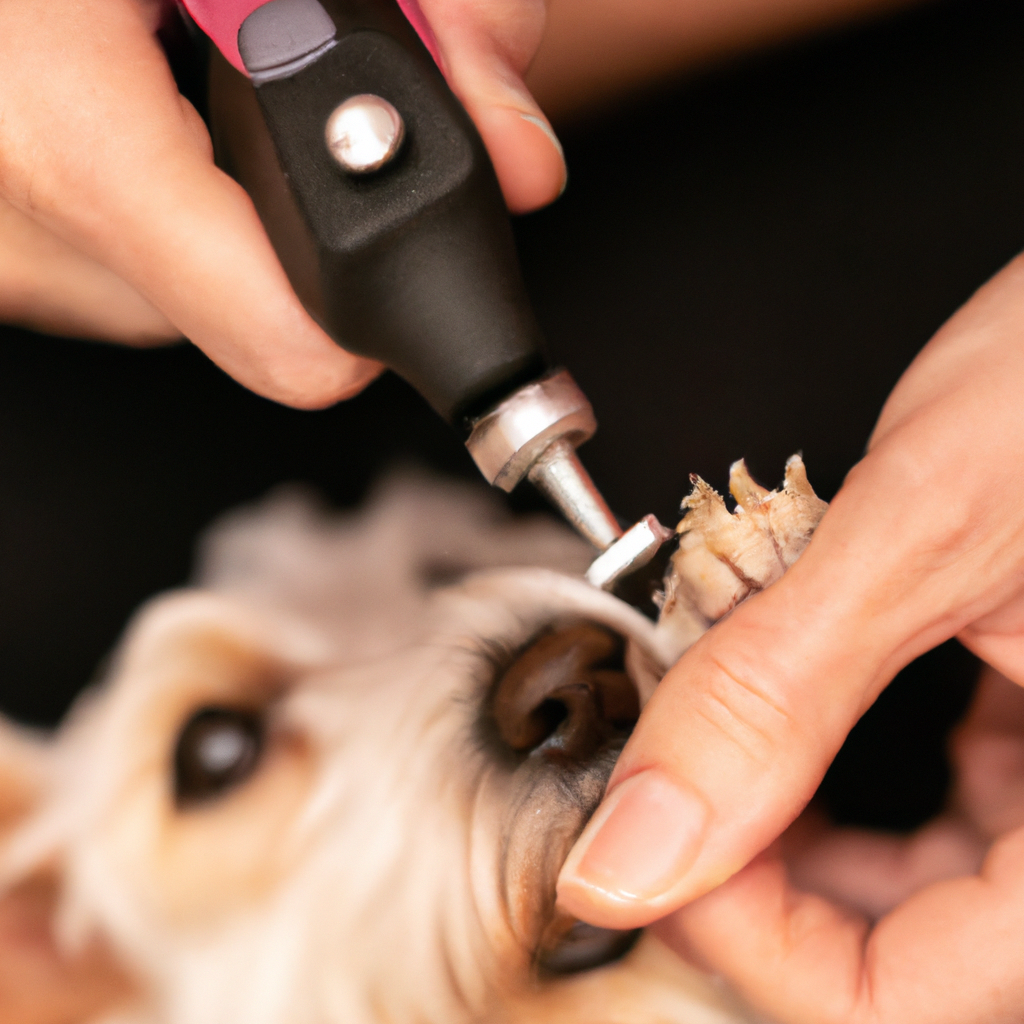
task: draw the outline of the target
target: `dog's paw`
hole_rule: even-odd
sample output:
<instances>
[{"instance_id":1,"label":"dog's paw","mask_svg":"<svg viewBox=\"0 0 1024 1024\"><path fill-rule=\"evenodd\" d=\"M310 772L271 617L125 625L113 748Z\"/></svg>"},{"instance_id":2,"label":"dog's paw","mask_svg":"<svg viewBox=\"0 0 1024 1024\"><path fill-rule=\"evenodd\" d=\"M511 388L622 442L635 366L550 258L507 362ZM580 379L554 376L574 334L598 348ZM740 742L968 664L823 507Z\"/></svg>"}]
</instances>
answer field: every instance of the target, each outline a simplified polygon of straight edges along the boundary
<instances>
[{"instance_id":1,"label":"dog's paw","mask_svg":"<svg viewBox=\"0 0 1024 1024\"><path fill-rule=\"evenodd\" d=\"M828 507L812 490L801 455L794 455L786 463L784 484L771 492L753 480L742 459L731 466L729 489L737 504L734 512L728 510L722 496L697 475L692 476L693 489L682 505L684 516L677 528L681 540L667 571L658 628L672 638L680 654L697 640L710 626L748 596L774 583L799 557Z\"/></svg>"}]
</instances>

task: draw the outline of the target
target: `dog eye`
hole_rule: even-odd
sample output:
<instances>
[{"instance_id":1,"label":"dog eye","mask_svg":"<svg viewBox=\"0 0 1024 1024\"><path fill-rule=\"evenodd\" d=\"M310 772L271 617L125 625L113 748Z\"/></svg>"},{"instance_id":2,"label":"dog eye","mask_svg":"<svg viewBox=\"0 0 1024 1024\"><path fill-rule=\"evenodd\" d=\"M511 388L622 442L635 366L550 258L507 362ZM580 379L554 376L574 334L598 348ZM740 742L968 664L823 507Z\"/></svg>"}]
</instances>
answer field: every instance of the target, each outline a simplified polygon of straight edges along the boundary
<instances>
[{"instance_id":1,"label":"dog eye","mask_svg":"<svg viewBox=\"0 0 1024 1024\"><path fill-rule=\"evenodd\" d=\"M263 747L264 733L261 717L251 711L223 708L204 708L195 713L184 726L179 736L174 753L175 799L179 806L202 802L219 796L247 779L255 769Z\"/></svg>"},{"instance_id":2,"label":"dog eye","mask_svg":"<svg viewBox=\"0 0 1024 1024\"><path fill-rule=\"evenodd\" d=\"M552 949L541 952L538 962L542 972L553 975L568 975L594 969L619 959L631 949L640 935L640 930L630 931L619 931L600 928L577 921Z\"/></svg>"}]
</instances>

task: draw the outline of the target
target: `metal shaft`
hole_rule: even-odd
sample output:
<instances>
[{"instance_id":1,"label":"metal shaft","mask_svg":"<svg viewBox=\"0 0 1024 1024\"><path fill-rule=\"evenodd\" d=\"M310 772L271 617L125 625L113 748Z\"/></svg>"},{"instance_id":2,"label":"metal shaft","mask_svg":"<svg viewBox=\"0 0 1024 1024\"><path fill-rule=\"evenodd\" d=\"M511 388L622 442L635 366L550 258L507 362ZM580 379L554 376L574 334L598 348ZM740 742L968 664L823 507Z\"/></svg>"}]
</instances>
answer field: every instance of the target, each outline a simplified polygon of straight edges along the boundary
<instances>
[{"instance_id":1,"label":"metal shaft","mask_svg":"<svg viewBox=\"0 0 1024 1024\"><path fill-rule=\"evenodd\" d=\"M620 578L646 564L671 534L650 514L624 533L577 456L575 447L593 435L597 425L589 402L566 371L562 370L520 388L490 412L476 421L466 445L487 481L510 492L525 476L561 511L569 523L601 552L586 574L592 585L610 590Z\"/></svg>"},{"instance_id":2,"label":"metal shaft","mask_svg":"<svg viewBox=\"0 0 1024 1024\"><path fill-rule=\"evenodd\" d=\"M528 479L557 506L571 525L600 551L606 551L622 534L621 528L579 459L572 444L564 438L553 442L537 459L528 471Z\"/></svg>"}]
</instances>

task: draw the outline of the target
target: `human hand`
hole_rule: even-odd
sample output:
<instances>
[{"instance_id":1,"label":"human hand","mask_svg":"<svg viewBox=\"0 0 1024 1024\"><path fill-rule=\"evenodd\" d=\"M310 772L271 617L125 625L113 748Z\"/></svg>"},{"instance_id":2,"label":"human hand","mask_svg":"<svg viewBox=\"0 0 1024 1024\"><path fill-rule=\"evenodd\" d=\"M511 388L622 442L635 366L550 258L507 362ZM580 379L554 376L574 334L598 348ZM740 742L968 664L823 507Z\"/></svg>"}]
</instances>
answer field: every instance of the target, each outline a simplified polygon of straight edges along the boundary
<instances>
[{"instance_id":1,"label":"human hand","mask_svg":"<svg viewBox=\"0 0 1024 1024\"><path fill-rule=\"evenodd\" d=\"M9 0L0 7L0 56L5 72L0 88L0 317L44 330L142 344L188 337L225 371L259 394L301 408L323 407L356 393L380 372L379 364L345 352L312 320L293 292L246 193L213 165L209 134L193 107L179 94L154 33L162 10L158 0L59 0L42 5L29 0ZM454 85L481 126L509 201L517 209L528 209L555 198L564 181L564 165L551 130L519 115L536 116L518 77L539 41L544 12L539 0L473 5L472 18L457 0L434 0L424 5Z\"/></svg>"},{"instance_id":2,"label":"human hand","mask_svg":"<svg viewBox=\"0 0 1024 1024\"><path fill-rule=\"evenodd\" d=\"M644 712L612 775L608 795L565 864L558 891L565 909L597 925L626 928L647 924L717 887L767 847L803 809L852 725L902 665L954 634L1013 681L1024 684L1024 486L1017 467L1024 463L1024 342L1024 261L1016 260L985 287L928 344L901 380L884 409L866 457L852 470L800 560L779 582L745 602L704 636L666 676Z\"/></svg>"},{"instance_id":3,"label":"human hand","mask_svg":"<svg viewBox=\"0 0 1024 1024\"><path fill-rule=\"evenodd\" d=\"M789 835L718 889L654 926L671 947L721 974L758 1010L781 1024L905 1024L999 1024L1024 1018L1024 972L1019 955L1024 927L1024 689L987 669L972 709L951 744L957 783L949 811L914 836L901 838L829 828L809 839Z\"/></svg>"}]
</instances>

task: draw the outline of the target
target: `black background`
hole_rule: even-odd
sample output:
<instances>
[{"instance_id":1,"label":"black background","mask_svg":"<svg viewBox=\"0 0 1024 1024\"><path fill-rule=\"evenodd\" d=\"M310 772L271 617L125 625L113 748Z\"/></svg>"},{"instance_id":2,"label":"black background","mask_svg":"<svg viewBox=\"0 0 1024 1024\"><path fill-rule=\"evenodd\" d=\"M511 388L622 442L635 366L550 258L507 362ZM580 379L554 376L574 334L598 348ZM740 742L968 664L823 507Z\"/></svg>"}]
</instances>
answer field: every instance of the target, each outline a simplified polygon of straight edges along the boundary
<instances>
[{"instance_id":1,"label":"black background","mask_svg":"<svg viewBox=\"0 0 1024 1024\"><path fill-rule=\"evenodd\" d=\"M525 272L556 361L569 366L597 408L602 429L583 454L614 509L629 520L651 511L670 523L693 470L722 489L730 461L743 455L762 482L775 484L788 454L802 449L815 487L829 498L862 452L874 419L901 371L942 321L1024 244L1024 6L1010 0L963 0L930 5L884 22L734 62L582 125L562 127L570 169L570 189L555 206L516 225ZM459 443L404 384L389 376L349 403L318 414L290 411L246 393L189 347L140 352L46 338L8 327L0 346L0 707L28 723L53 723L90 676L140 599L187 579L194 536L217 514L286 480L308 480L340 506L356 502L384 467L408 460L472 479L476 473ZM972 659L952 642L907 669L855 730L823 785L824 802L840 820L907 828L938 809L945 789L944 733L966 705L975 671Z\"/></svg>"}]
</instances>

